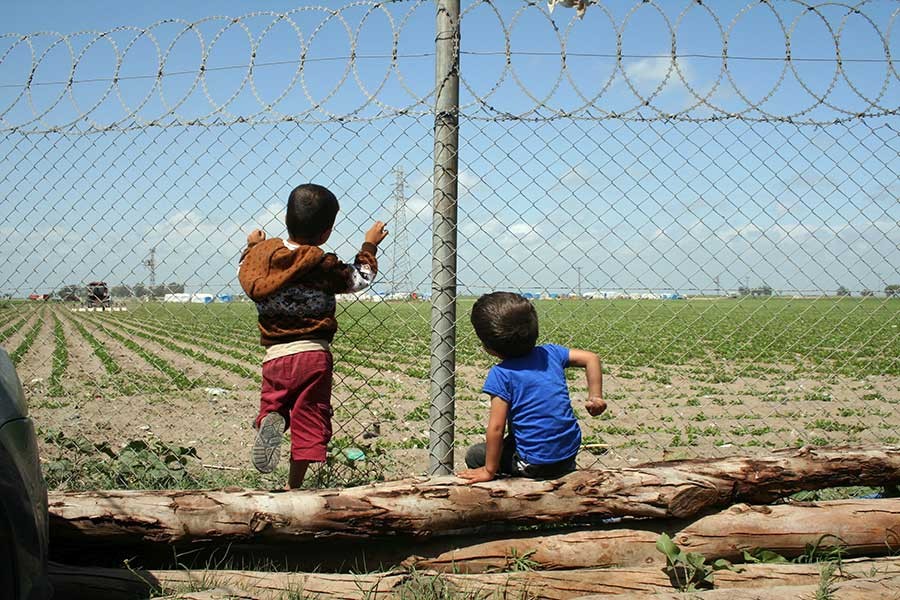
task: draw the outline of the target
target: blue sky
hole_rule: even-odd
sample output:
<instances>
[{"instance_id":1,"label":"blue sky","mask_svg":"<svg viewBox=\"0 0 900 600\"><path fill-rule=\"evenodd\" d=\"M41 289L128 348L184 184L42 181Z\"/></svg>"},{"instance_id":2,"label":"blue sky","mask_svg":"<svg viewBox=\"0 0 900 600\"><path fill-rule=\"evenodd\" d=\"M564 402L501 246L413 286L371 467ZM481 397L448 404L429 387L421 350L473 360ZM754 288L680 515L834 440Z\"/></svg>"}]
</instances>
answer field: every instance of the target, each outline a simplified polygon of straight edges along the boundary
<instances>
[{"instance_id":1,"label":"blue sky","mask_svg":"<svg viewBox=\"0 0 900 600\"><path fill-rule=\"evenodd\" d=\"M613 1L591 7L583 21L561 7L552 15L517 2L464 3L460 172L460 282L465 291L603 289L705 290L765 282L779 289L832 292L839 284L858 291L900 281L900 145L896 115L823 126L781 123L636 121L603 118L612 112L655 118L653 108L706 120L717 112L697 104L697 95L726 112L824 121L897 109L900 84L885 59L884 44L900 57L899 35L881 38L898 19L896 2L872 2L850 18L836 6L805 14L794 2L776 2L776 13L759 4L721 3L716 18L688 2L662 2L662 12L642 3ZM0 33L116 31L97 41L94 34L67 38L78 65L72 74L69 46L48 35L0 38L0 252L0 291L21 295L97 278L129 283L149 281L142 261L157 247L157 281L184 281L192 291L235 289L235 260L247 230L256 224L282 236L281 211L291 186L311 179L337 191L344 207L330 247L349 259L370 218L393 219L393 167L407 172L407 274L391 271L395 247L385 244L380 290L401 278L420 291L429 290L432 150L433 10L431 3L404 2L372 10L362 7L333 16L314 8L291 14L294 27L265 13L235 22L212 15L240 16L262 5L237 2L75 3L39 2L5 5ZM30 49L42 57L30 98L21 94L31 66ZM83 134L21 133L69 124ZM399 31L399 70L391 70L392 32ZM669 58L672 42L666 22L678 23L676 64ZM721 27L728 35L728 76L723 72ZM129 128L135 121L162 120L168 127ZM792 66L786 65L783 28L790 32ZM834 32L838 32L843 71L836 72ZM267 11L289 11L298 5L268 1ZM202 44L208 51L205 78L198 78ZM506 69L504 28L508 31L513 63ZM560 70L560 37L567 43L566 71ZM616 68L617 30L621 33L623 60ZM248 79L249 56L255 49L257 66ZM298 79L298 57L305 49L307 61ZM546 118L560 111L574 112L574 118ZM116 49L122 59L115 90ZM271 124L233 124L240 118ZM91 132L114 122L116 131Z\"/></svg>"}]
</instances>

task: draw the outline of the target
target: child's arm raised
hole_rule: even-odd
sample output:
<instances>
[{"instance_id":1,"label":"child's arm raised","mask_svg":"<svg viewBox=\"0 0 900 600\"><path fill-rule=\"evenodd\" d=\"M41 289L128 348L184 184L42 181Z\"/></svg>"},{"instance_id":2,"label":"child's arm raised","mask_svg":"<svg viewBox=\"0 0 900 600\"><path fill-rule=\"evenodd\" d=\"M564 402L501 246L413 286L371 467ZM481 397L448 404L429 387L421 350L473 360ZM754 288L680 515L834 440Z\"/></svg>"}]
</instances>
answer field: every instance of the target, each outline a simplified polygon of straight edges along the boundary
<instances>
[{"instance_id":1,"label":"child's arm raised","mask_svg":"<svg viewBox=\"0 0 900 600\"><path fill-rule=\"evenodd\" d=\"M585 368L588 391L588 399L586 405L587 411L593 416L597 416L603 413L606 409L607 405L603 399L602 388L602 366L599 356L592 352L578 349L570 349L569 356L569 366Z\"/></svg>"},{"instance_id":2,"label":"child's arm raised","mask_svg":"<svg viewBox=\"0 0 900 600\"><path fill-rule=\"evenodd\" d=\"M382 221L376 221L365 234L365 240L360 251L352 265L343 263L333 254L326 254L320 266L321 273L319 278L322 282L321 289L331 293L347 293L360 291L370 285L377 274L378 266L376 256L378 245L388 236L388 231Z\"/></svg>"},{"instance_id":3,"label":"child's arm raised","mask_svg":"<svg viewBox=\"0 0 900 600\"><path fill-rule=\"evenodd\" d=\"M491 402L489 420L486 433L486 451L485 466L474 469L468 469L459 473L458 476L467 480L471 484L493 480L499 471L503 441L503 437L508 411L508 403L497 396L491 396Z\"/></svg>"},{"instance_id":4,"label":"child's arm raised","mask_svg":"<svg viewBox=\"0 0 900 600\"><path fill-rule=\"evenodd\" d=\"M254 229L249 235L248 233L247 242L248 246L252 246L266 240L266 236L265 232L260 229Z\"/></svg>"},{"instance_id":5,"label":"child's arm raised","mask_svg":"<svg viewBox=\"0 0 900 600\"><path fill-rule=\"evenodd\" d=\"M252 247L266 240L266 233L260 229L254 229L247 237L247 247L242 252L239 260L239 264L243 262Z\"/></svg>"}]
</instances>

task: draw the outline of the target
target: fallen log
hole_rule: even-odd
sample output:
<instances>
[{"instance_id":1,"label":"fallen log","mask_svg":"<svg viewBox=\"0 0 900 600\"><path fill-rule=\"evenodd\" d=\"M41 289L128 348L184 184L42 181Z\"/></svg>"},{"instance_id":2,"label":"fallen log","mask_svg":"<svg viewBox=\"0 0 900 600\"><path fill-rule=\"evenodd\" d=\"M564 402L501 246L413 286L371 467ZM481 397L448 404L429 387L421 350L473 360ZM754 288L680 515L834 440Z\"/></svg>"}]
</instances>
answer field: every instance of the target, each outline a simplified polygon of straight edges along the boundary
<instances>
[{"instance_id":1,"label":"fallen log","mask_svg":"<svg viewBox=\"0 0 900 600\"><path fill-rule=\"evenodd\" d=\"M821 589L818 585L776 586L753 590L730 589L697 591L689 593L671 592L624 594L616 596L616 600L813 600ZM832 600L897 600L900 596L900 575L886 575L841 581L828 586L828 598ZM608 600L610 595L592 595L578 598L575 600Z\"/></svg>"},{"instance_id":2,"label":"fallen log","mask_svg":"<svg viewBox=\"0 0 900 600\"><path fill-rule=\"evenodd\" d=\"M287 592L347 600L373 600L391 598L403 591L407 597L418 597L416 590L446 589L448 595L454 593L474 595L504 593L505 597L520 598L530 594L551 600L563 600L601 594L622 594L632 592L657 592L672 589L669 577L659 568L591 569L564 571L499 573L493 574L442 574L430 572L396 572L360 575L260 572L219 570L135 571L122 569L84 568L51 565L51 580L60 597L75 600L102 598L106 600L128 600L146 597L147 593L177 592L178 588L203 589L215 588L226 593L263 600L280 598ZM746 564L738 571L716 571L713 585L718 589L758 588L781 585L817 585L820 579L820 564ZM885 559L861 559L844 561L840 572L835 572L835 581L853 577L864 577L876 573L882 576L900 576L900 557Z\"/></svg>"},{"instance_id":3,"label":"fallen log","mask_svg":"<svg viewBox=\"0 0 900 600\"><path fill-rule=\"evenodd\" d=\"M651 530L625 529L606 529L502 539L457 548L430 558L420 555L410 556L401 563L405 567L451 573L486 573L521 568L551 570L622 566L640 566L665 565L665 556L656 549L655 543L661 533ZM659 522L653 522L659 527Z\"/></svg>"},{"instance_id":4,"label":"fallen log","mask_svg":"<svg viewBox=\"0 0 900 600\"><path fill-rule=\"evenodd\" d=\"M673 586L670 580L660 569L652 568L592 569L582 570L465 575L445 574L443 578L463 593L480 593L504 588L509 597L520 598L531 592L549 600L565 600L586 595L617 594L628 592L649 592L662 591ZM736 571L722 570L714 573L714 587L718 589L757 588L781 585L816 585L820 579L820 564L750 564L740 566ZM884 575L900 575L900 558L866 559L856 562L848 561L844 562L844 576L858 576L871 573L873 569Z\"/></svg>"},{"instance_id":5,"label":"fallen log","mask_svg":"<svg viewBox=\"0 0 900 600\"><path fill-rule=\"evenodd\" d=\"M636 522L631 529L607 529L503 539L457 548L434 557L411 556L402 563L406 566L445 572L477 573L504 570L520 565L535 569L558 569L665 564L665 557L654 547L660 532L667 532L683 551L700 553L709 559L723 558L732 561L741 561L744 551L762 548L774 551L788 558L796 557L812 549L822 552L828 547L840 546L842 556L883 556L900 550L900 499L852 500L776 505L737 505L687 524L671 522Z\"/></svg>"},{"instance_id":6,"label":"fallen log","mask_svg":"<svg viewBox=\"0 0 900 600\"><path fill-rule=\"evenodd\" d=\"M372 536L411 534L422 536L483 528L613 517L691 518L701 512L743 501L765 503L799 491L850 485L884 485L900 482L900 447L877 449L806 448L778 451L767 457L738 457L655 463L626 469L578 471L558 480L542 481L515 478L468 486L455 477L411 479L340 490L273 492L232 489L217 491L124 491L53 493L49 496L52 544L135 542L170 544L177 542L255 540L270 542L312 539L327 535Z\"/></svg>"},{"instance_id":7,"label":"fallen log","mask_svg":"<svg viewBox=\"0 0 900 600\"><path fill-rule=\"evenodd\" d=\"M196 592L185 592L158 598L155 600L255 600L259 597L245 593L237 593L233 590L221 588L215 589Z\"/></svg>"},{"instance_id":8,"label":"fallen log","mask_svg":"<svg viewBox=\"0 0 900 600\"><path fill-rule=\"evenodd\" d=\"M301 592L311 597L323 597L347 600L366 598L383 598L405 581L407 575L402 572L366 575L320 574L223 570L136 570L105 568L75 567L51 563L49 570L50 579L57 597L73 600L134 600L147 598L148 594L173 593L185 588L207 590L214 587L218 592L241 598L283 598L286 592Z\"/></svg>"},{"instance_id":9,"label":"fallen log","mask_svg":"<svg viewBox=\"0 0 900 600\"><path fill-rule=\"evenodd\" d=\"M900 499L877 499L873 500L849 500L787 504L770 506L762 505L750 506L742 504L703 518L681 529L674 538L676 544L688 551L730 560L739 560L745 551L760 548L771 550L791 559L810 551L821 552L830 547L839 547L843 556L877 556L897 553L900 548Z\"/></svg>"}]
</instances>

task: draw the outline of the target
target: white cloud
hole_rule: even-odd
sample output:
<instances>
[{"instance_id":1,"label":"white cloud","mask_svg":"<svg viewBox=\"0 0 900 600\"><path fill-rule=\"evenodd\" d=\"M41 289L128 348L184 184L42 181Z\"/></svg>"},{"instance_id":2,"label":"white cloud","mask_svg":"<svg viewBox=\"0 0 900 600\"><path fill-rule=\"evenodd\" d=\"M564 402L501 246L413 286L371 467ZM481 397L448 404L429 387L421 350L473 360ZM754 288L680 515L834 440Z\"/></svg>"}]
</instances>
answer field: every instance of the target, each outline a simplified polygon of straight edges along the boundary
<instances>
[{"instance_id":1,"label":"white cloud","mask_svg":"<svg viewBox=\"0 0 900 600\"><path fill-rule=\"evenodd\" d=\"M645 58L629 64L625 68L625 75L635 83L654 82L658 83L671 71L670 78L674 73L674 61L670 58Z\"/></svg>"},{"instance_id":2,"label":"white cloud","mask_svg":"<svg viewBox=\"0 0 900 600\"><path fill-rule=\"evenodd\" d=\"M668 76L666 87L675 86L684 87L678 74L678 69L685 79L690 82L693 77L694 71L688 60L671 57L653 57L640 59L625 66L625 75L635 84L647 84L658 85Z\"/></svg>"},{"instance_id":3,"label":"white cloud","mask_svg":"<svg viewBox=\"0 0 900 600\"><path fill-rule=\"evenodd\" d=\"M462 170L458 174L458 178L459 186L465 190L470 191L481 183L481 179L476 175L469 171Z\"/></svg>"},{"instance_id":4,"label":"white cloud","mask_svg":"<svg viewBox=\"0 0 900 600\"><path fill-rule=\"evenodd\" d=\"M593 174L587 164L575 164L561 179L561 184L566 189L577 189L589 182Z\"/></svg>"},{"instance_id":5,"label":"white cloud","mask_svg":"<svg viewBox=\"0 0 900 600\"><path fill-rule=\"evenodd\" d=\"M662 56L642 59L625 63L624 73L637 93L637 97L642 100L649 100L658 109L666 112L679 113L697 105L704 98L711 93L715 82L705 80L712 75L699 70L687 59L668 56ZM717 92L721 89L723 82L719 81ZM698 110L703 110L702 105Z\"/></svg>"},{"instance_id":6,"label":"white cloud","mask_svg":"<svg viewBox=\"0 0 900 600\"><path fill-rule=\"evenodd\" d=\"M419 194L414 194L407 199L406 206L408 219L416 219L426 221L431 218L431 200L424 197Z\"/></svg>"},{"instance_id":7,"label":"white cloud","mask_svg":"<svg viewBox=\"0 0 900 600\"><path fill-rule=\"evenodd\" d=\"M520 223L515 223L509 226L509 232L515 235L520 236L524 236L531 233L535 232L535 227L529 224L522 222L518 222Z\"/></svg>"},{"instance_id":8,"label":"white cloud","mask_svg":"<svg viewBox=\"0 0 900 600\"><path fill-rule=\"evenodd\" d=\"M408 196L406 201L407 215L408 220L418 220L422 222L430 222L432 215L431 208L433 199L431 195L433 194L432 173L415 172L407 179L407 192ZM472 194L481 186L482 182L481 178L470 171L462 170L458 172L458 184L461 202L465 202L467 194Z\"/></svg>"},{"instance_id":9,"label":"white cloud","mask_svg":"<svg viewBox=\"0 0 900 600\"><path fill-rule=\"evenodd\" d=\"M716 237L726 242L736 238L757 237L763 234L762 229L753 223L749 223L738 226L727 226L722 228L715 232Z\"/></svg>"},{"instance_id":10,"label":"white cloud","mask_svg":"<svg viewBox=\"0 0 900 600\"><path fill-rule=\"evenodd\" d=\"M254 217L255 226L265 230L270 229L284 229L285 217L285 205L278 203L272 203L262 208Z\"/></svg>"}]
</instances>

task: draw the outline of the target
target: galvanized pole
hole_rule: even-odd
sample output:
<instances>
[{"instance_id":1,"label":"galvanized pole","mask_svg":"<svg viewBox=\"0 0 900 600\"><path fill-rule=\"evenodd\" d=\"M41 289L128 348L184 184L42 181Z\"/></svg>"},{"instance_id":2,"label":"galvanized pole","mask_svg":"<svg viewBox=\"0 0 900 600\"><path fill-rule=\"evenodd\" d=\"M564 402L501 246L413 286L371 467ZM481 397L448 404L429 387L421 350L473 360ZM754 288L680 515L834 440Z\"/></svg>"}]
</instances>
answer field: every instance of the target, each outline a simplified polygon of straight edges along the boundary
<instances>
[{"instance_id":1,"label":"galvanized pole","mask_svg":"<svg viewBox=\"0 0 900 600\"><path fill-rule=\"evenodd\" d=\"M431 395L429 455L429 472L434 475L449 474L453 469L455 377L457 255L458 142L460 6L460 0L436 0L436 93L434 143L432 281L431 356Z\"/></svg>"}]
</instances>

